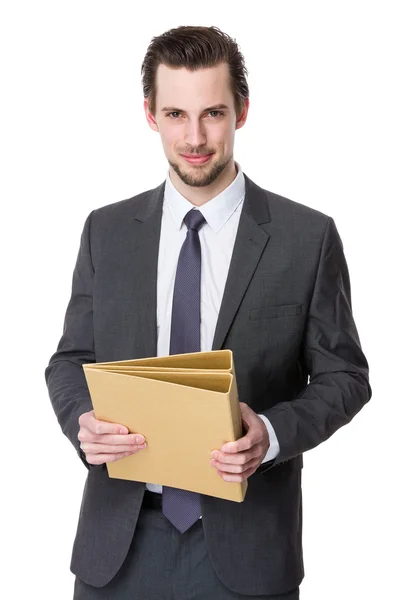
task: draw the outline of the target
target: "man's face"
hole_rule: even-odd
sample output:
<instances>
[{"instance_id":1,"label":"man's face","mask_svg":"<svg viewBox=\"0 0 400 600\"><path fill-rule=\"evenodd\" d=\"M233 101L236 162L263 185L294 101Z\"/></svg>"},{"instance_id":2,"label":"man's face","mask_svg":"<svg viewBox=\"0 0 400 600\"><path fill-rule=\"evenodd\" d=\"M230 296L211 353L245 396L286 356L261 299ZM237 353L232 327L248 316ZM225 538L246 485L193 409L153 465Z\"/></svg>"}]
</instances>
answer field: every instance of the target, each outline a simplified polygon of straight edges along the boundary
<instances>
[{"instance_id":1,"label":"man's face","mask_svg":"<svg viewBox=\"0 0 400 600\"><path fill-rule=\"evenodd\" d=\"M248 100L239 120L235 112L234 99L230 86L227 63L223 63L215 67L192 71L185 68L173 69L161 64L158 68L156 78L157 93L156 100L156 112L154 116L148 111L147 100L144 101L147 120L151 128L159 132L165 154L170 165L184 183L190 186L200 187L209 185L217 179L233 157L233 151L235 130L241 127L247 118ZM201 156L199 160L191 162L186 159L185 155L192 157Z\"/></svg>"}]
</instances>

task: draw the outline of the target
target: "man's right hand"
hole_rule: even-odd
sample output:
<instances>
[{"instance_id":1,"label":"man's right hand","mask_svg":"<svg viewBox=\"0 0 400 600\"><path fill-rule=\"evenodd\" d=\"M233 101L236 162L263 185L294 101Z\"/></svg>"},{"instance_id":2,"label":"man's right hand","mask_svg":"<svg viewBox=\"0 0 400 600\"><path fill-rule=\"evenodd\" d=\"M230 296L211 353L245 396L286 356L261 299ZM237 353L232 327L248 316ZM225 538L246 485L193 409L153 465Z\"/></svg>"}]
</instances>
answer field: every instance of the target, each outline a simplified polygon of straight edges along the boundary
<instances>
[{"instance_id":1,"label":"man's right hand","mask_svg":"<svg viewBox=\"0 0 400 600\"><path fill-rule=\"evenodd\" d=\"M79 418L79 422L80 428L78 434L78 438L81 443L81 449L85 454L87 463L94 465L100 465L105 463L112 462L135 453L146 447L145 437L137 433L129 433L129 430L125 426L96 419L93 410L82 414Z\"/></svg>"}]
</instances>

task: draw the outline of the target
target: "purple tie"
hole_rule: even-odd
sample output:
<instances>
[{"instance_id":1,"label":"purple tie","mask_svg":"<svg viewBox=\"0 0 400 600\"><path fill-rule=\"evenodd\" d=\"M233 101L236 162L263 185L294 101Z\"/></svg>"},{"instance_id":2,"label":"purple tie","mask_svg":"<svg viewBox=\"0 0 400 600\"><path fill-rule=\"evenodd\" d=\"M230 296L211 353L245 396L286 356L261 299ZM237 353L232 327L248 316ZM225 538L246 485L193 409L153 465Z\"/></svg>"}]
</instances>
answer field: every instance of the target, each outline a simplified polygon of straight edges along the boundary
<instances>
[{"instance_id":1,"label":"purple tie","mask_svg":"<svg viewBox=\"0 0 400 600\"><path fill-rule=\"evenodd\" d=\"M171 323L170 355L195 352L200 351L200 294L201 272L201 249L198 231L206 222L203 216L199 210L193 209L186 214L184 221L188 229L186 238L180 252L177 268L174 288ZM166 518L182 533L189 529L199 518L201 514L200 497L198 493L171 487L163 486L162 501L162 511Z\"/></svg>"}]
</instances>

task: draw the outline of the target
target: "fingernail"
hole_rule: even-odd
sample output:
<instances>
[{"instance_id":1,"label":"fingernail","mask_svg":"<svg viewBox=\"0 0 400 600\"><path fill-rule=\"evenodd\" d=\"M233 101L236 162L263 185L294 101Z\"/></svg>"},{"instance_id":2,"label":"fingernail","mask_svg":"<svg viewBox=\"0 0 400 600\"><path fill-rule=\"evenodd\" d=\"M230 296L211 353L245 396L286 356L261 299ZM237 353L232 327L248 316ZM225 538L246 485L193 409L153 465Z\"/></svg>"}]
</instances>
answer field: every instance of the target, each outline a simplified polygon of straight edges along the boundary
<instances>
[{"instance_id":1,"label":"fingernail","mask_svg":"<svg viewBox=\"0 0 400 600\"><path fill-rule=\"evenodd\" d=\"M137 436L135 439L135 440L137 444L141 444L144 443L144 439L143 436Z\"/></svg>"}]
</instances>

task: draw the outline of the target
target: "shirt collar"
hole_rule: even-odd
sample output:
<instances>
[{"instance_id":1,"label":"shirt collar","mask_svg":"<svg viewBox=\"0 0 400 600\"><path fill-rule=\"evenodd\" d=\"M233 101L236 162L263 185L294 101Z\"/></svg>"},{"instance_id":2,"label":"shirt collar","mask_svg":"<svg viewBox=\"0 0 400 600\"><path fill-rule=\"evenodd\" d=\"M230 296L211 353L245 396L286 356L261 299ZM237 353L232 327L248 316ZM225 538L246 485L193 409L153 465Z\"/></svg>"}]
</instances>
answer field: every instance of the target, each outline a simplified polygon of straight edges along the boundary
<instances>
[{"instance_id":1,"label":"shirt collar","mask_svg":"<svg viewBox=\"0 0 400 600\"><path fill-rule=\"evenodd\" d=\"M235 160L235 165L237 169L237 173L236 177L226 189L200 207L196 207L181 194L173 185L168 171L165 188L164 197L164 203L170 211L177 229L181 228L184 218L188 211L194 208L199 208L211 229L216 233L222 228L238 207L244 198L245 192L245 182L243 173L239 164Z\"/></svg>"}]
</instances>

